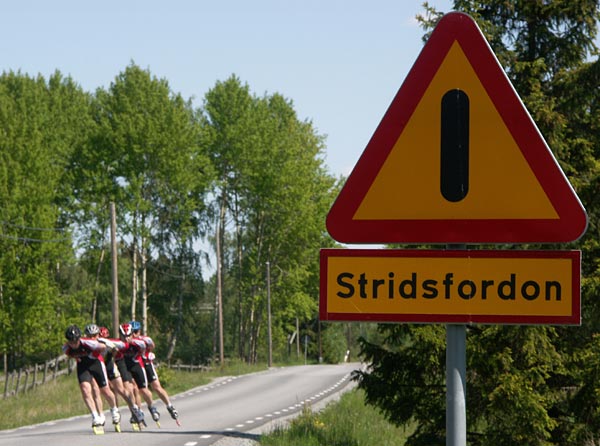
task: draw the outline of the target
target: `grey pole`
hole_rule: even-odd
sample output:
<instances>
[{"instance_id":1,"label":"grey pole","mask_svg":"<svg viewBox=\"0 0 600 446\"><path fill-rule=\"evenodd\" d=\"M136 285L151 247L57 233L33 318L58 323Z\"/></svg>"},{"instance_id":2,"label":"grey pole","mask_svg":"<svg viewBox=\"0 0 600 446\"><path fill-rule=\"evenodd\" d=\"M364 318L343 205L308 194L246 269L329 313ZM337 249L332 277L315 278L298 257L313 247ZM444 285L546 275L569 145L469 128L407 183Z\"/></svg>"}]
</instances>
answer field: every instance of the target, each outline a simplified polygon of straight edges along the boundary
<instances>
[{"instance_id":1,"label":"grey pole","mask_svg":"<svg viewBox=\"0 0 600 446\"><path fill-rule=\"evenodd\" d=\"M446 446L466 446L466 325L462 324L447 324L446 329L446 440ZM449 249L466 249L466 245L462 244L451 244L446 246Z\"/></svg>"},{"instance_id":2,"label":"grey pole","mask_svg":"<svg viewBox=\"0 0 600 446\"><path fill-rule=\"evenodd\" d=\"M271 291L270 287L271 283L270 272L270 262L268 261L266 262L267 280L267 315L268 321L267 319L268 341L268 368L272 367L272 342L271 319Z\"/></svg>"},{"instance_id":3,"label":"grey pole","mask_svg":"<svg viewBox=\"0 0 600 446\"><path fill-rule=\"evenodd\" d=\"M446 446L466 446L466 325L446 325L446 337L447 343L446 354Z\"/></svg>"}]
</instances>

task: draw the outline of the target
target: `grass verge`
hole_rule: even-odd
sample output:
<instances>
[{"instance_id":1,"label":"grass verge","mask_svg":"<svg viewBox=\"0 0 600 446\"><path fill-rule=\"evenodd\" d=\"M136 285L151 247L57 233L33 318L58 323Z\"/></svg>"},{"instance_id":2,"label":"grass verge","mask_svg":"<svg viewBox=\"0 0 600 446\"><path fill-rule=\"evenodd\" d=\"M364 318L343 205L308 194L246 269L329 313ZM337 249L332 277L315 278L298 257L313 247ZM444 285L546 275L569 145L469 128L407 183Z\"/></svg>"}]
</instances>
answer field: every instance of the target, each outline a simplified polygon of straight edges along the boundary
<instances>
[{"instance_id":1,"label":"grass verge","mask_svg":"<svg viewBox=\"0 0 600 446\"><path fill-rule=\"evenodd\" d=\"M288 427L275 428L272 433L261 436L260 441L261 446L391 446L400 446L405 444L407 437L414 431L414 426L397 427L388 422L378 410L366 404L363 391L355 389L344 394L338 402L329 404L321 412L313 412L310 407L305 407L301 415L290 422Z\"/></svg>"}]
</instances>

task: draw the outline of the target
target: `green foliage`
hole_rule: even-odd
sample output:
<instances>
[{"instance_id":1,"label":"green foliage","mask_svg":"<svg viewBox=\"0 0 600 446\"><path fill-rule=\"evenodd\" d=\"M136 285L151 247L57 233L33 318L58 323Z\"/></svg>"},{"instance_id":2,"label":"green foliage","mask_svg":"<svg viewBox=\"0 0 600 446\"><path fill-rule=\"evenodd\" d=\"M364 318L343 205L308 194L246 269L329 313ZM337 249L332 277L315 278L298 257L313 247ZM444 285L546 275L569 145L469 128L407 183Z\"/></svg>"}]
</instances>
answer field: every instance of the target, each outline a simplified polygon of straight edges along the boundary
<instances>
[{"instance_id":1,"label":"green foliage","mask_svg":"<svg viewBox=\"0 0 600 446\"><path fill-rule=\"evenodd\" d=\"M176 374L174 370L160 363L156 368L161 384L165 389L169 390L175 379Z\"/></svg>"},{"instance_id":2,"label":"green foliage","mask_svg":"<svg viewBox=\"0 0 600 446\"><path fill-rule=\"evenodd\" d=\"M322 158L323 138L315 133L310 122L299 121L290 101L277 94L261 97L252 96L248 87L233 76L223 82L219 82L207 93L204 108L204 124L210 141L209 152L217 171L217 180L212 209L217 213L222 254L217 260L222 266L223 275L221 279L229 348L238 351L241 357L253 363L266 353L265 346L258 343L267 319L266 261L270 264L272 320L280 326L273 327L274 344L284 355L287 336L293 332L296 318L306 321L315 317L318 286L318 258L315 254L321 246L324 221L334 182L324 171Z\"/></svg>"},{"instance_id":3,"label":"green foliage","mask_svg":"<svg viewBox=\"0 0 600 446\"><path fill-rule=\"evenodd\" d=\"M342 362L348 348L347 341L344 332L344 327L340 324L328 324L322 335L323 353L323 361L327 363L336 364Z\"/></svg>"},{"instance_id":4,"label":"green foliage","mask_svg":"<svg viewBox=\"0 0 600 446\"><path fill-rule=\"evenodd\" d=\"M60 205L66 200L65 167L74 148L83 143L89 133L87 129L89 97L68 78L63 78L57 71L47 82L41 77L33 78L10 71L0 76L0 206L1 213L0 240L0 351L7 353L8 362L11 367L23 364L28 356L40 357L59 347L65 320L78 315L80 307L62 296L57 280L61 275L61 267L69 265L73 258L72 240L64 210ZM37 338L40 333L49 333L48 343L41 349Z\"/></svg>"},{"instance_id":5,"label":"green foliage","mask_svg":"<svg viewBox=\"0 0 600 446\"><path fill-rule=\"evenodd\" d=\"M487 444L532 444L541 445L550 444L551 434L558 424L550 413L556 410L556 404L560 397L560 389L552 386L552 381L561 379L566 372L563 359L553 344L556 339L556 332L552 329L541 327L489 327L469 338L473 348L469 350L470 359L468 365L478 377L472 380L472 387L468 390L474 394L469 400L481 411L476 417L479 423L487 422L486 437Z\"/></svg>"},{"instance_id":6,"label":"green foliage","mask_svg":"<svg viewBox=\"0 0 600 446\"><path fill-rule=\"evenodd\" d=\"M414 327L405 325L381 325L380 332L386 337L383 345L371 343L363 339L361 355L370 366L368 370L358 374L359 386L366 390L366 401L378 407L390 421L399 426L403 425L413 419L418 422L417 430L412 437L415 444L445 444L445 334L442 328L435 325Z\"/></svg>"}]
</instances>

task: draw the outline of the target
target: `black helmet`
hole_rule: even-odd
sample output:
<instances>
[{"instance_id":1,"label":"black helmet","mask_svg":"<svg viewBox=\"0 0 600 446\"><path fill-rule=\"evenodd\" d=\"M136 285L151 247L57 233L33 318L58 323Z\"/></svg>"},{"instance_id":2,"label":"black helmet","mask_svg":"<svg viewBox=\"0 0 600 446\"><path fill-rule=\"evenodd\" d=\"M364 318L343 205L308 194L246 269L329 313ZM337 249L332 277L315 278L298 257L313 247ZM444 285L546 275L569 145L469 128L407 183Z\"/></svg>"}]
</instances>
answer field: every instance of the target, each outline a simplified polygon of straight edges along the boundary
<instances>
[{"instance_id":1,"label":"black helmet","mask_svg":"<svg viewBox=\"0 0 600 446\"><path fill-rule=\"evenodd\" d=\"M86 335L87 336L93 336L99 334L100 331L98 326L95 324L89 324L85 326L84 332Z\"/></svg>"},{"instance_id":2,"label":"black helmet","mask_svg":"<svg viewBox=\"0 0 600 446\"><path fill-rule=\"evenodd\" d=\"M75 341L80 339L81 337L81 331L77 325L71 325L66 329L65 334L65 338L69 341Z\"/></svg>"}]
</instances>

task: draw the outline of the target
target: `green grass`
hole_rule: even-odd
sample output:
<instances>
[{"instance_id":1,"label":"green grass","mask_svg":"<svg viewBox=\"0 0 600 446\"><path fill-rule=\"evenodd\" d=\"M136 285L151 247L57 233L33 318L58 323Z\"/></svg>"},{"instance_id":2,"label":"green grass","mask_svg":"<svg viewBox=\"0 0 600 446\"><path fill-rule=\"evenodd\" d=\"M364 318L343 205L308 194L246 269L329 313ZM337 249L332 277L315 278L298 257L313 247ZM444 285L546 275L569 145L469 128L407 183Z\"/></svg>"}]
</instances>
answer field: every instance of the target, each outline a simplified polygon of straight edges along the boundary
<instances>
[{"instance_id":1,"label":"green grass","mask_svg":"<svg viewBox=\"0 0 600 446\"><path fill-rule=\"evenodd\" d=\"M319 412L312 411L310 407L306 407L301 415L292 421L288 428L277 428L271 433L260 437L260 444L264 446L393 446L404 445L407 437L414 430L414 426L396 427L389 423L377 409L366 405L363 392L359 390L354 390L344 394L338 402L327 405L325 409Z\"/></svg>"},{"instance_id":2,"label":"green grass","mask_svg":"<svg viewBox=\"0 0 600 446\"><path fill-rule=\"evenodd\" d=\"M3 399L0 395L0 430L14 428L23 425L36 424L77 415L88 414L82 399L76 375L60 376L56 380L40 386L14 397ZM199 372L179 371L163 368L159 369L160 382L165 388L172 395L209 383L216 377L238 375L266 369L266 365L249 366L242 363L233 362L225 367L206 372Z\"/></svg>"}]
</instances>

